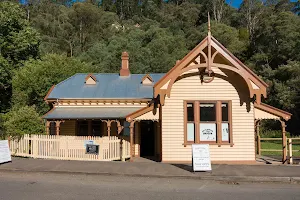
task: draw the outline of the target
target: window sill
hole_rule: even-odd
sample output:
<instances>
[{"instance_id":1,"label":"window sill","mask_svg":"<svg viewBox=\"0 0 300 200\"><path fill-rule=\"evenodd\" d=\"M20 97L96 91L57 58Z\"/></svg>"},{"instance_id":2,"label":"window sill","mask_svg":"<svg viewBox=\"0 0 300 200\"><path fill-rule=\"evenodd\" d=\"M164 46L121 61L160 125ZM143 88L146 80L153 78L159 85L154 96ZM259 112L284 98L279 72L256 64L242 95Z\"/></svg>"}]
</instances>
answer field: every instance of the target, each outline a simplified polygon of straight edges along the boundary
<instances>
[{"instance_id":1,"label":"window sill","mask_svg":"<svg viewBox=\"0 0 300 200\"><path fill-rule=\"evenodd\" d=\"M200 143L183 143L182 146L183 144L185 148L187 145L200 144L205 144L214 145L218 145L218 147L221 147L223 145L230 145L230 147L233 147L234 144L232 143L220 143L222 144L215 143L204 142Z\"/></svg>"}]
</instances>

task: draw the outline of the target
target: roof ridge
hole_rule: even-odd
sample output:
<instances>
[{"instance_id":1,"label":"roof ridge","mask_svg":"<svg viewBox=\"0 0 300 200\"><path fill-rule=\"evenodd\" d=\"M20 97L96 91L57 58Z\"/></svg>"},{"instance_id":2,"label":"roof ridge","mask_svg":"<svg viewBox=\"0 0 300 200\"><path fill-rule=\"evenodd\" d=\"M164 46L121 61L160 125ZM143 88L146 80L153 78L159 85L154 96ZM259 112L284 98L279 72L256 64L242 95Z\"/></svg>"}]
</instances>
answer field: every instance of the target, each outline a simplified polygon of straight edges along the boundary
<instances>
[{"instance_id":1,"label":"roof ridge","mask_svg":"<svg viewBox=\"0 0 300 200\"><path fill-rule=\"evenodd\" d=\"M120 74L118 73L77 73L72 76L78 75L82 75L95 74L93 75L100 74L108 74L106 75L115 74ZM130 75L139 75L154 74L167 74L165 73L134 73Z\"/></svg>"},{"instance_id":2,"label":"roof ridge","mask_svg":"<svg viewBox=\"0 0 300 200\"><path fill-rule=\"evenodd\" d=\"M65 82L73 77L79 73L75 73L75 74L66 79L65 79L57 84L56 83L55 87Z\"/></svg>"}]
</instances>

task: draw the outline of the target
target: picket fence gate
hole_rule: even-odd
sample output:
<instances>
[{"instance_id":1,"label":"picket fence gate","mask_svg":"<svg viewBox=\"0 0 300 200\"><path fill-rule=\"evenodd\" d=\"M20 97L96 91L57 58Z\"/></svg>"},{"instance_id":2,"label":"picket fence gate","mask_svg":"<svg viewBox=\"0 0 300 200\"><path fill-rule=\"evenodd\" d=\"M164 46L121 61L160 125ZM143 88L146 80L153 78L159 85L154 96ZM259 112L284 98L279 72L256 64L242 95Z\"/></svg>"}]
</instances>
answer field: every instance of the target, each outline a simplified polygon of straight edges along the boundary
<instances>
[{"instance_id":1,"label":"picket fence gate","mask_svg":"<svg viewBox=\"0 0 300 200\"><path fill-rule=\"evenodd\" d=\"M121 139L115 136L106 136L102 137L96 136L78 136L44 135L31 135L24 135L21 139L11 140L9 142L11 154L14 156L17 156L48 159L67 160L73 160L96 161L104 161L125 160L126 158L130 158L130 143L125 139ZM99 145L99 154L87 154L85 145L87 141L93 141L93 143Z\"/></svg>"}]
</instances>

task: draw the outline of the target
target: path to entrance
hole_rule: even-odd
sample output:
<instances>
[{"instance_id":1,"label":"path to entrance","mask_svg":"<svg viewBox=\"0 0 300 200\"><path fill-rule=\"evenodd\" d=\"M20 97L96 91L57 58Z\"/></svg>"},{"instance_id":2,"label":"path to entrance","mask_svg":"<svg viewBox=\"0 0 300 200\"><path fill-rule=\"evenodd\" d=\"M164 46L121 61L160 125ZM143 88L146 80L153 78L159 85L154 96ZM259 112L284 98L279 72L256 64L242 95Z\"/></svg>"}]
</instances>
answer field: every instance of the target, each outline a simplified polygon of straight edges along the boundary
<instances>
[{"instance_id":1,"label":"path to entrance","mask_svg":"<svg viewBox=\"0 0 300 200\"><path fill-rule=\"evenodd\" d=\"M105 162L73 161L50 160L18 158L13 158L13 162L0 165L0 171L14 171L37 172L71 173L96 174L101 174L127 176L137 176L160 177L175 177L212 180L250 181L254 181L269 182L267 181L278 182L300 182L300 166L294 165L295 166L285 165L212 165L212 172L192 172L192 168L190 165L176 164L168 164L152 162Z\"/></svg>"}]
</instances>

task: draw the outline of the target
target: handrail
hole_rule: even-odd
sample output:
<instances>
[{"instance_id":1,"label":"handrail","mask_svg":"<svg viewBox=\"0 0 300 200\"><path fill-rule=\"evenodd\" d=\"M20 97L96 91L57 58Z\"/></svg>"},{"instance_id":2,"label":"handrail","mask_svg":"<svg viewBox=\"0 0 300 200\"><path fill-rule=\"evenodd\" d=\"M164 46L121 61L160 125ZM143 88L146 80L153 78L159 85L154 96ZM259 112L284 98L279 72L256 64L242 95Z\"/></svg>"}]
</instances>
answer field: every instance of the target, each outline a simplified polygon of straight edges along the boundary
<instances>
[{"instance_id":1,"label":"handrail","mask_svg":"<svg viewBox=\"0 0 300 200\"><path fill-rule=\"evenodd\" d=\"M286 138L287 142L287 146L284 150L287 151L288 151L288 155L289 159L287 158L285 158L289 160L289 164L293 164L293 152L299 152L300 150L293 150L293 146L291 145L300 145L300 137L297 138ZM258 135L256 139L257 144L257 154L260 155L261 155L261 152L279 152L283 151L283 149L262 149L261 146L261 141L282 141L282 138L262 138ZM293 140L295 140L298 142L293 142Z\"/></svg>"}]
</instances>

